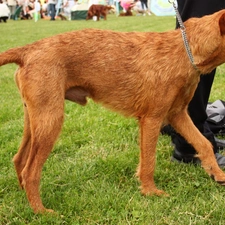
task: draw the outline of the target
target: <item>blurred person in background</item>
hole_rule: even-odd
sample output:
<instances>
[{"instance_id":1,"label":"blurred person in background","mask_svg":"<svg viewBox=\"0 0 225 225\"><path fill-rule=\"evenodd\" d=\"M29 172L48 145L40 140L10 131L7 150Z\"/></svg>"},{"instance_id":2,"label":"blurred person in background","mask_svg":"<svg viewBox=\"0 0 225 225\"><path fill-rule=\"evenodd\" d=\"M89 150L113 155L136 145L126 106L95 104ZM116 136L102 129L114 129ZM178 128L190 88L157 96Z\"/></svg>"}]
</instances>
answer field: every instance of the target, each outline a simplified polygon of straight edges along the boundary
<instances>
[{"instance_id":1,"label":"blurred person in background","mask_svg":"<svg viewBox=\"0 0 225 225\"><path fill-rule=\"evenodd\" d=\"M17 5L17 1L15 0L7 0L7 4L10 11L10 18L13 18L13 16L15 13Z\"/></svg>"},{"instance_id":2,"label":"blurred person in background","mask_svg":"<svg viewBox=\"0 0 225 225\"><path fill-rule=\"evenodd\" d=\"M10 11L8 7L4 2L3 4L3 0L0 0L0 24L2 21L6 23L10 15Z\"/></svg>"},{"instance_id":3,"label":"blurred person in background","mask_svg":"<svg viewBox=\"0 0 225 225\"><path fill-rule=\"evenodd\" d=\"M56 10L57 0L48 0L48 4L50 17L50 20L53 21L55 20L56 12Z\"/></svg>"}]
</instances>

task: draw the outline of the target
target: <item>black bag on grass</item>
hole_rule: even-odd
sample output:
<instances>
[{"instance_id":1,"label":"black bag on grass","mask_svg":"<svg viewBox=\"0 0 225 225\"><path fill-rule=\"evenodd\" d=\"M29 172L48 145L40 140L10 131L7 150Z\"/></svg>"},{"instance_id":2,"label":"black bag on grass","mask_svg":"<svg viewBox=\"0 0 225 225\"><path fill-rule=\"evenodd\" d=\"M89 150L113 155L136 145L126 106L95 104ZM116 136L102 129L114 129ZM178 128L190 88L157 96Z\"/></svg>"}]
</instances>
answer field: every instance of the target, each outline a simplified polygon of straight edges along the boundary
<instances>
[{"instance_id":1,"label":"black bag on grass","mask_svg":"<svg viewBox=\"0 0 225 225\"><path fill-rule=\"evenodd\" d=\"M215 134L218 135L225 135L225 101L220 100L216 100L216 101L212 103L208 103L206 111L207 115L208 115L207 122L211 131Z\"/></svg>"},{"instance_id":2,"label":"black bag on grass","mask_svg":"<svg viewBox=\"0 0 225 225\"><path fill-rule=\"evenodd\" d=\"M206 112L208 116L207 121L207 123L210 129L215 135L219 135L224 136L225 134L225 101L220 100L216 100L216 101L212 103L208 103L207 107ZM169 124L161 129L161 133L163 134L172 135L172 134L174 131L173 129Z\"/></svg>"}]
</instances>

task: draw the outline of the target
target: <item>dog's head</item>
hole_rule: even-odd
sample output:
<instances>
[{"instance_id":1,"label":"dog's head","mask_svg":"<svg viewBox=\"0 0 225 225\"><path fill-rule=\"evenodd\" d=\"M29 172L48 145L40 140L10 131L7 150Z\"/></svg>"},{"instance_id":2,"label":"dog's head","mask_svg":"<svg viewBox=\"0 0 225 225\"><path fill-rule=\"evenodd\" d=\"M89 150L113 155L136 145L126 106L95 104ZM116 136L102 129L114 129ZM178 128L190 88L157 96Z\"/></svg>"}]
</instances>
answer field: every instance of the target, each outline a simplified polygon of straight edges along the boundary
<instances>
[{"instance_id":1,"label":"dog's head","mask_svg":"<svg viewBox=\"0 0 225 225\"><path fill-rule=\"evenodd\" d=\"M225 62L225 9L211 15L205 16L201 18L192 18L185 22L186 31L191 50L196 64L202 73L208 73L212 71L216 67Z\"/></svg>"},{"instance_id":2,"label":"dog's head","mask_svg":"<svg viewBox=\"0 0 225 225\"><path fill-rule=\"evenodd\" d=\"M111 8L109 9L109 13L115 14L116 12L116 7L114 5L110 5Z\"/></svg>"},{"instance_id":3,"label":"dog's head","mask_svg":"<svg viewBox=\"0 0 225 225\"><path fill-rule=\"evenodd\" d=\"M107 12L114 8L111 7L113 6L107 5L106 5L102 8L102 12L103 11L107 13L109 13Z\"/></svg>"}]
</instances>

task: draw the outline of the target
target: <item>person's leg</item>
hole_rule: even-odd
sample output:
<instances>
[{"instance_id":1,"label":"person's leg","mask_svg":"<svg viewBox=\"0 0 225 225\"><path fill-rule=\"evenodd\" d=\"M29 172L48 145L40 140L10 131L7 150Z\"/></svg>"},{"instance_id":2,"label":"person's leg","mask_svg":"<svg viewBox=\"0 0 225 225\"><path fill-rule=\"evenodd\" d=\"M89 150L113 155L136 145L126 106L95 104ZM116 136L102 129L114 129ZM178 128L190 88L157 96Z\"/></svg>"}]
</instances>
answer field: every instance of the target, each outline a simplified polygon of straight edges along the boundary
<instances>
[{"instance_id":1,"label":"person's leg","mask_svg":"<svg viewBox=\"0 0 225 225\"><path fill-rule=\"evenodd\" d=\"M203 16L212 14L216 12L225 8L225 1L223 0L177 0L178 4L178 9L182 19L184 21L192 17L201 17Z\"/></svg>"},{"instance_id":2,"label":"person's leg","mask_svg":"<svg viewBox=\"0 0 225 225\"><path fill-rule=\"evenodd\" d=\"M116 14L118 17L119 13L119 2L117 0L115 1L116 5Z\"/></svg>"},{"instance_id":3,"label":"person's leg","mask_svg":"<svg viewBox=\"0 0 225 225\"><path fill-rule=\"evenodd\" d=\"M55 20L55 12L56 14L55 5L53 4L49 4L50 14L51 19L49 20Z\"/></svg>"},{"instance_id":4,"label":"person's leg","mask_svg":"<svg viewBox=\"0 0 225 225\"><path fill-rule=\"evenodd\" d=\"M14 15L17 7L18 6L14 5L12 7L12 15Z\"/></svg>"},{"instance_id":5,"label":"person's leg","mask_svg":"<svg viewBox=\"0 0 225 225\"><path fill-rule=\"evenodd\" d=\"M141 5L143 10L145 10L144 2L145 1L141 0Z\"/></svg>"},{"instance_id":6,"label":"person's leg","mask_svg":"<svg viewBox=\"0 0 225 225\"><path fill-rule=\"evenodd\" d=\"M145 5L146 9L146 12L149 14L147 15L151 15L151 13L148 6L148 1L146 0L144 0Z\"/></svg>"},{"instance_id":7,"label":"person's leg","mask_svg":"<svg viewBox=\"0 0 225 225\"><path fill-rule=\"evenodd\" d=\"M215 155L216 155L219 166L225 166L225 158L218 155L219 150L218 145L212 132L209 128L206 119L207 119L206 108L208 102L209 96L215 73L215 70L209 74L201 77L200 81L193 97L193 98L189 104L188 111L189 109L189 114L191 118L195 125L204 136L212 143ZM194 157L196 153L194 148L189 144L186 141L181 135L172 130L171 135L173 143L175 147L173 154L173 159L187 163L192 162L198 162L198 159ZM221 142L225 142L222 139Z\"/></svg>"},{"instance_id":8,"label":"person's leg","mask_svg":"<svg viewBox=\"0 0 225 225\"><path fill-rule=\"evenodd\" d=\"M6 23L8 18L9 17L6 16L2 17L2 20Z\"/></svg>"},{"instance_id":9,"label":"person's leg","mask_svg":"<svg viewBox=\"0 0 225 225\"><path fill-rule=\"evenodd\" d=\"M146 8L147 11L148 9L148 7L147 0L144 0L144 4Z\"/></svg>"},{"instance_id":10,"label":"person's leg","mask_svg":"<svg viewBox=\"0 0 225 225\"><path fill-rule=\"evenodd\" d=\"M13 6L9 5L8 6L10 13L10 18L11 20L13 15L12 12L12 7Z\"/></svg>"},{"instance_id":11,"label":"person's leg","mask_svg":"<svg viewBox=\"0 0 225 225\"><path fill-rule=\"evenodd\" d=\"M213 133L208 129L203 128L207 125L205 125L207 117L206 110L206 108L208 101L210 93L211 87L213 83L215 73L214 69L211 73L205 76L202 76L196 90L194 95L188 107L189 114L196 127L197 127L202 134L206 133L206 135L205 136L210 138L212 135L214 137ZM190 153L195 153L195 150L179 135L175 134L172 139L174 144L175 144L178 149L182 149L187 147L188 148Z\"/></svg>"}]
</instances>

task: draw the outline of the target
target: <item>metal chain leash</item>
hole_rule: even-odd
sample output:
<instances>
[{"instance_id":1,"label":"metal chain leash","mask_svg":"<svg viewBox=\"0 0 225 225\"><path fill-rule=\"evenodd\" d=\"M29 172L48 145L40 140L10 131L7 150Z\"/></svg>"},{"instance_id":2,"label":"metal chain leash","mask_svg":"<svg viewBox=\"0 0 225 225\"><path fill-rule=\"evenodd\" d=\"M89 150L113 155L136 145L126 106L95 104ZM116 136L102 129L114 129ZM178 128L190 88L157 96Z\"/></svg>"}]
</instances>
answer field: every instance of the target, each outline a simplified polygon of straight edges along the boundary
<instances>
[{"instance_id":1,"label":"metal chain leash","mask_svg":"<svg viewBox=\"0 0 225 225\"><path fill-rule=\"evenodd\" d=\"M179 12L177 7L175 3L175 0L168 0L169 3L172 4L175 11L176 15L180 28L184 44L186 51L190 61L194 68L198 71L198 69L194 62L194 58L191 51L187 38L186 29L182 20Z\"/></svg>"}]
</instances>

